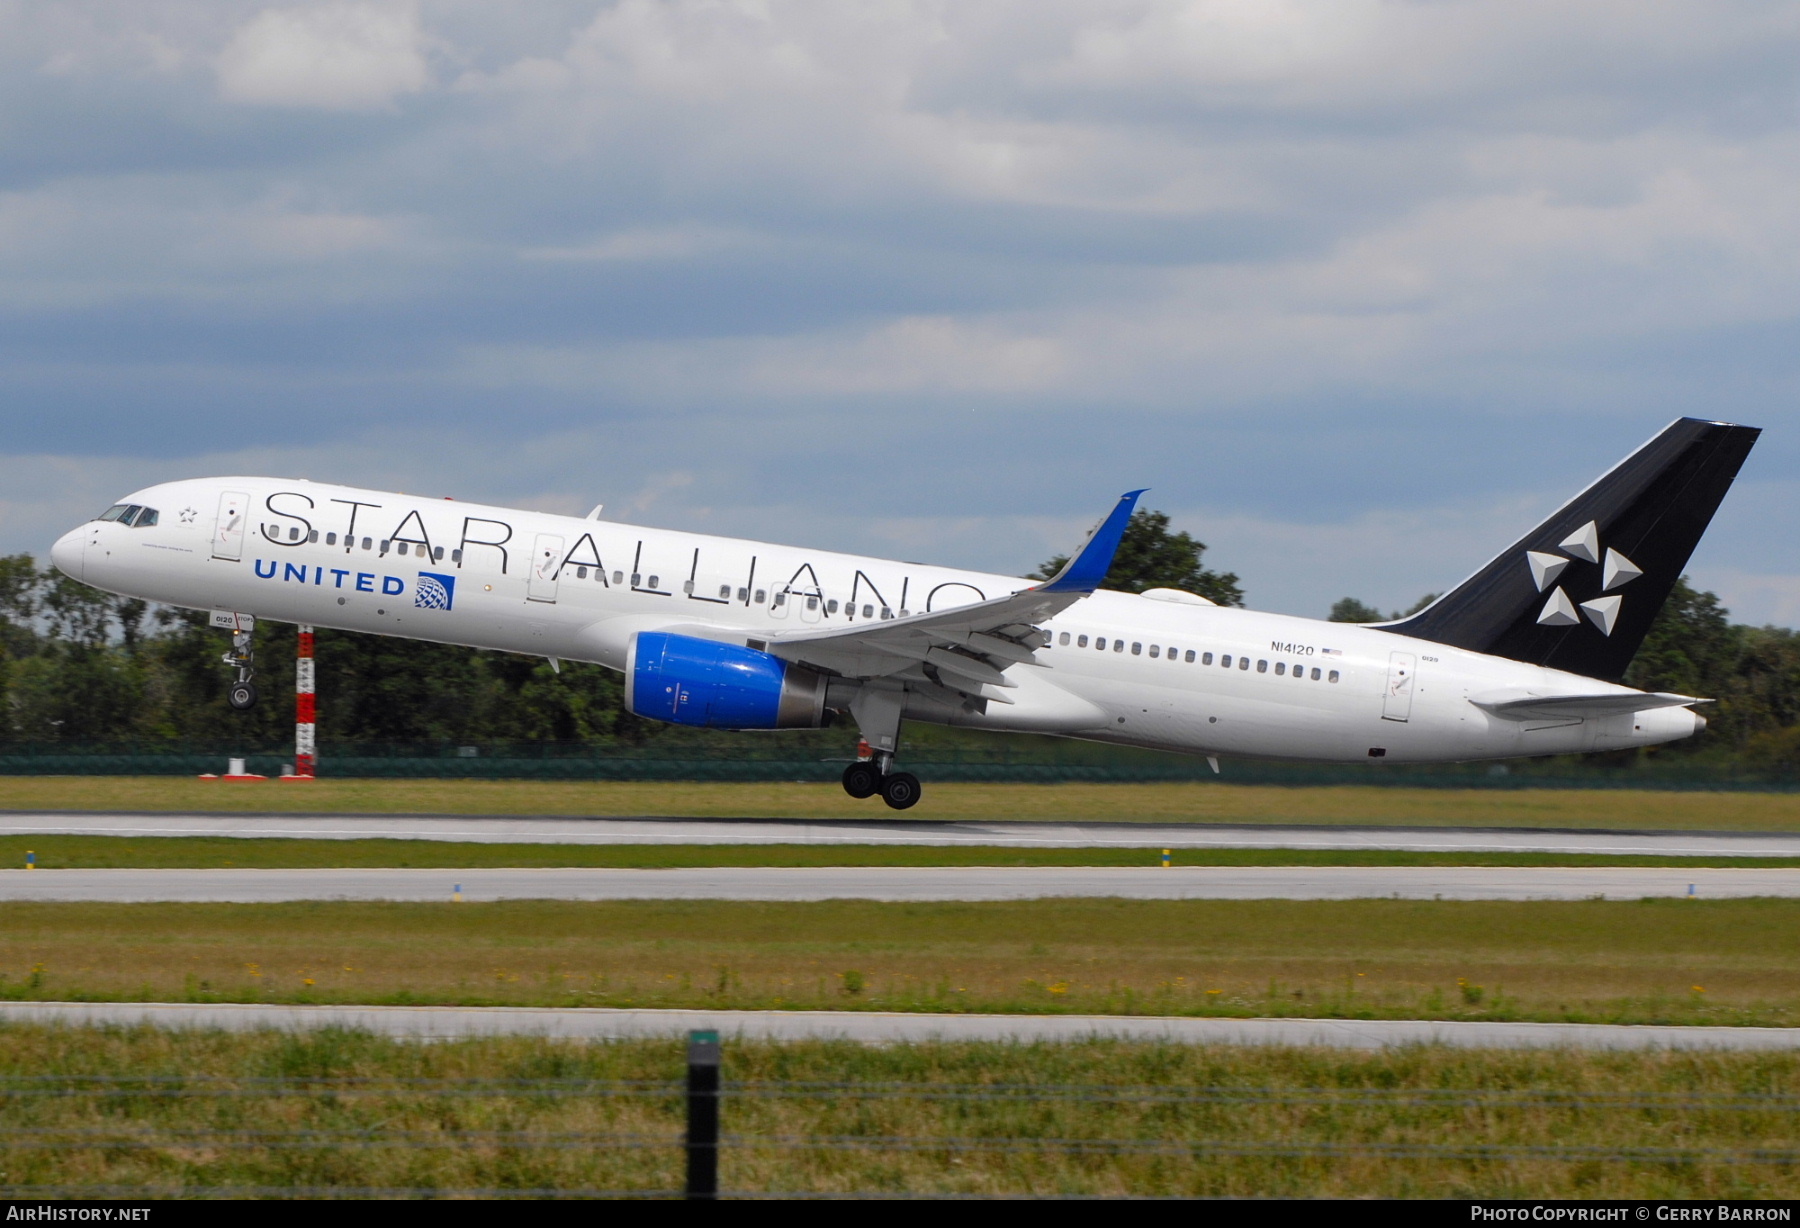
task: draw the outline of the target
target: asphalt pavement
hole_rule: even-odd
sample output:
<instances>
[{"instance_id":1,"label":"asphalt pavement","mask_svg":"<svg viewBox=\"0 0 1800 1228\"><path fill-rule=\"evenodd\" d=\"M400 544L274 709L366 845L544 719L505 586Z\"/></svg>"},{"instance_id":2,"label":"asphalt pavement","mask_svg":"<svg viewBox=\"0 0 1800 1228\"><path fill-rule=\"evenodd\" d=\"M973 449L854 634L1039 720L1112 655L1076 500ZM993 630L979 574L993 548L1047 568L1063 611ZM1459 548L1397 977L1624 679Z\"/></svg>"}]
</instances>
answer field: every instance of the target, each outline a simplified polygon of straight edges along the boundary
<instances>
[{"instance_id":1,"label":"asphalt pavement","mask_svg":"<svg viewBox=\"0 0 1800 1228\"><path fill-rule=\"evenodd\" d=\"M1542 853L1716 857L1800 857L1800 834L1379 826L1174 824L1128 822L1041 823L1033 822L942 822L927 820L807 820L525 816L0 812L0 835L191 836L346 840L375 838L488 843L544 843L610 845L703 844L823 844L1028 847L1235 848L1490 853Z\"/></svg>"},{"instance_id":2,"label":"asphalt pavement","mask_svg":"<svg viewBox=\"0 0 1800 1228\"><path fill-rule=\"evenodd\" d=\"M1448 867L739 867L662 869L574 868L477 869L77 869L0 871L0 900L247 902L328 900L486 901L506 899L618 900L633 899L985 901L1059 897L1117 897L1137 899L1336 899L1387 897L1416 899L1567 900L1590 898L1800 896L1800 868Z\"/></svg>"},{"instance_id":3,"label":"asphalt pavement","mask_svg":"<svg viewBox=\"0 0 1800 1228\"><path fill-rule=\"evenodd\" d=\"M349 1028L406 1039L444 1039L496 1035L529 1035L586 1040L671 1038L699 1028L717 1029L725 1040L843 1040L874 1044L928 1041L1067 1042L1103 1038L1201 1044L1315 1046L1371 1050L1429 1044L1474 1048L1800 1050L1800 1029L1387 1020L1251 1019L1080 1015L1047 1016L820 1011L815 1012L664 1010L586 1008L334 1006L247 1004L0 1002L0 1022L130 1025L233 1030Z\"/></svg>"}]
</instances>

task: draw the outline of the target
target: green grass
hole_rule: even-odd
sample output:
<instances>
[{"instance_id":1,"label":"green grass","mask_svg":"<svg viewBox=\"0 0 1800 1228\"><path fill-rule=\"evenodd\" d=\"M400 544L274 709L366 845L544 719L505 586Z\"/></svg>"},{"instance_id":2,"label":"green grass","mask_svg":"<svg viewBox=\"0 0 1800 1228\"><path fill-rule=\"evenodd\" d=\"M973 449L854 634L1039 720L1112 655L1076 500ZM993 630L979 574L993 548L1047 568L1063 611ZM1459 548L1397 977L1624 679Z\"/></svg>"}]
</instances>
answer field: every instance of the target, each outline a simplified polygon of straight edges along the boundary
<instances>
[{"instance_id":1,"label":"green grass","mask_svg":"<svg viewBox=\"0 0 1800 1228\"><path fill-rule=\"evenodd\" d=\"M1001 846L773 845L609 845L490 843L391 839L328 840L295 838L43 836L0 836L0 868L23 868L27 852L34 853L38 869L101 868L427 868L813 866L1152 866L1160 864L1160 850L1153 848L1010 848ZM1800 858L1675 857L1546 853L1438 853L1355 850L1210 849L1173 851L1173 864L1180 866L1446 866L1797 867Z\"/></svg>"},{"instance_id":2,"label":"green grass","mask_svg":"<svg viewBox=\"0 0 1800 1228\"><path fill-rule=\"evenodd\" d=\"M0 996L12 999L234 1001L1106 1013L1794 1025L1800 1021L1800 901L1782 899L1599 901L1151 901L1057 899L990 903L631 901L610 902L175 904L17 903L0 904Z\"/></svg>"},{"instance_id":3,"label":"green grass","mask_svg":"<svg viewBox=\"0 0 1800 1228\"><path fill-rule=\"evenodd\" d=\"M1138 821L1273 824L1325 824L1800 831L1800 793L1516 789L1415 789L1360 786L1294 788L1207 782L1156 784L964 784L927 781L922 802L901 816L874 801L852 801L836 784L323 779L310 783L227 784L170 777L0 777L0 811L62 810L159 812L503 814L989 821Z\"/></svg>"},{"instance_id":4,"label":"green grass","mask_svg":"<svg viewBox=\"0 0 1800 1228\"><path fill-rule=\"evenodd\" d=\"M1011 1195L1722 1199L1791 1197L1799 1059L1790 1054L1480 1051L1427 1047L1381 1052L1122 1043L850 1045L726 1041L720 1179L725 1191ZM678 1042L578 1043L519 1037L414 1044L343 1031L297 1034L0 1026L0 1082L8 1106L0 1197L96 1192L195 1197L208 1191L266 1193L674 1190L681 1180Z\"/></svg>"}]
</instances>

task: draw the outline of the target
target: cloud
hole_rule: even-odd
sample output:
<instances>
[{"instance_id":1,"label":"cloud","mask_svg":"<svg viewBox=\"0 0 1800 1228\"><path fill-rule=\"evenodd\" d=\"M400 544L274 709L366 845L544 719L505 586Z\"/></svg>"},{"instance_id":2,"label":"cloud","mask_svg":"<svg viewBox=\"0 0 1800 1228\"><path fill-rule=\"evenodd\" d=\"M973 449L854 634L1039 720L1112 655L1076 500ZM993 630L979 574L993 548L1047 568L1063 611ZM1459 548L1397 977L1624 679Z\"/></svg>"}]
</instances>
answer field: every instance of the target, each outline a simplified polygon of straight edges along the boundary
<instances>
[{"instance_id":1,"label":"cloud","mask_svg":"<svg viewBox=\"0 0 1800 1228\"><path fill-rule=\"evenodd\" d=\"M429 81L416 5L397 3L326 3L297 8L266 9L239 28L217 58L219 94L228 101L258 105L356 111L389 108L398 95L420 92Z\"/></svg>"},{"instance_id":2,"label":"cloud","mask_svg":"<svg viewBox=\"0 0 1800 1228\"><path fill-rule=\"evenodd\" d=\"M1800 249L1788 203L1800 196L1800 9L1752 0L1526 0L1499 6L1348 0L880 0L544 0L508 9L460 1L243 5L224 0L0 2L0 422L23 483L3 515L20 526L74 514L75 480L36 486L27 471L94 470L93 499L138 470L261 468L584 511L600 500L675 524L1003 568L1036 564L1120 490L1146 484L1270 605L1316 613L1346 591L1391 607L1452 581L1494 550L1487 510L1553 504L1678 413L1740 418L1772 428L1696 561L1697 575L1740 575L1745 615L1783 607L1780 578L1799 571L1800 500L1774 480L1800 460L1785 438L1800 424Z\"/></svg>"}]
</instances>

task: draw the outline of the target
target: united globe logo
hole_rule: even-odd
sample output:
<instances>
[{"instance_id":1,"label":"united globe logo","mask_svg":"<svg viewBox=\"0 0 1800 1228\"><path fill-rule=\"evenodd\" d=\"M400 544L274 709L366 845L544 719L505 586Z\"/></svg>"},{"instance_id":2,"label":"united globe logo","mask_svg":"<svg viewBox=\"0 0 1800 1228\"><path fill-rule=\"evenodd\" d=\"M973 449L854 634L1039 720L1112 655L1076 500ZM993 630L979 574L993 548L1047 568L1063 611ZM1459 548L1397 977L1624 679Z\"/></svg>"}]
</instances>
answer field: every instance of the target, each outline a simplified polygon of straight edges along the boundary
<instances>
[{"instance_id":1,"label":"united globe logo","mask_svg":"<svg viewBox=\"0 0 1800 1228\"><path fill-rule=\"evenodd\" d=\"M447 610L452 610L456 578L449 575L434 573L419 572L414 603L415 608Z\"/></svg>"}]
</instances>

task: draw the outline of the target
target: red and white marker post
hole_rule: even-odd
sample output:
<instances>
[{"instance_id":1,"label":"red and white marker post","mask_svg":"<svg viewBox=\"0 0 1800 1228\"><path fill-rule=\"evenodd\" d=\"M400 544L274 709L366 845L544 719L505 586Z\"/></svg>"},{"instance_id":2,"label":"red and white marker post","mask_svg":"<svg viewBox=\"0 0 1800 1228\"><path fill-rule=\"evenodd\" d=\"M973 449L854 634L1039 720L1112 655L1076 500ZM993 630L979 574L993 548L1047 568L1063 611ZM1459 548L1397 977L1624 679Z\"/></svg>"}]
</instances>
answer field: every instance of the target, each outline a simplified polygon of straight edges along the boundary
<instances>
[{"instance_id":1,"label":"red and white marker post","mask_svg":"<svg viewBox=\"0 0 1800 1228\"><path fill-rule=\"evenodd\" d=\"M316 760L315 721L316 713L314 643L313 627L300 624L297 637L296 688L296 752L293 779L308 780L315 778Z\"/></svg>"}]
</instances>

